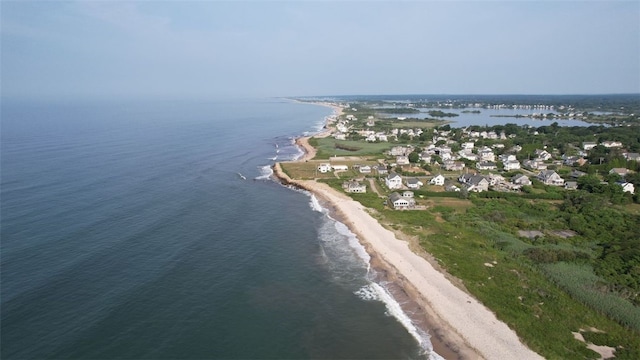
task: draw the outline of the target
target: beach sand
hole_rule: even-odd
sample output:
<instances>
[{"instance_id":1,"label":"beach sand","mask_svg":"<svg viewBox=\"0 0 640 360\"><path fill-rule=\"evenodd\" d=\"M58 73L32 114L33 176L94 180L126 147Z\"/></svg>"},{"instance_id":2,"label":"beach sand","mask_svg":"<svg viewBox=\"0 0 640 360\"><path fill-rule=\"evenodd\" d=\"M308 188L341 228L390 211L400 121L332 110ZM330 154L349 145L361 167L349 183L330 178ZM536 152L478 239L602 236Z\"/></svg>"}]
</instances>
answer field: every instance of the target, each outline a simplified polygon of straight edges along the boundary
<instances>
[{"instance_id":1,"label":"beach sand","mask_svg":"<svg viewBox=\"0 0 640 360\"><path fill-rule=\"evenodd\" d=\"M414 253L407 242L397 239L395 234L378 223L361 204L325 184L310 180L293 180L281 171L280 164L275 164L274 173L285 183L305 189L331 204L345 223L364 245L374 261L392 273L390 277L394 278L408 295L419 304L425 313L435 351L448 359L454 358L463 359L543 359L538 355L521 343L515 332L502 322L496 318L495 314L470 295L452 283L447 277L424 258Z\"/></svg>"},{"instance_id":2,"label":"beach sand","mask_svg":"<svg viewBox=\"0 0 640 360\"><path fill-rule=\"evenodd\" d=\"M384 227L358 202L325 184L310 180L295 180L288 177L277 162L274 166L274 174L284 183L308 190L324 201L328 202L339 217L357 236L372 258L372 265L383 269L389 273L389 277L422 309L435 351L446 359L543 359L540 355L527 348L519 339L516 333L504 323L497 319L494 313L465 291L451 282L452 277L434 266L427 259L413 252L410 248L409 243L398 239L394 233ZM297 161L308 161L317 154L306 138L299 138L296 143L304 149L305 155ZM330 135L330 130L323 132L324 137ZM320 104L333 107L334 104Z\"/></svg>"}]
</instances>

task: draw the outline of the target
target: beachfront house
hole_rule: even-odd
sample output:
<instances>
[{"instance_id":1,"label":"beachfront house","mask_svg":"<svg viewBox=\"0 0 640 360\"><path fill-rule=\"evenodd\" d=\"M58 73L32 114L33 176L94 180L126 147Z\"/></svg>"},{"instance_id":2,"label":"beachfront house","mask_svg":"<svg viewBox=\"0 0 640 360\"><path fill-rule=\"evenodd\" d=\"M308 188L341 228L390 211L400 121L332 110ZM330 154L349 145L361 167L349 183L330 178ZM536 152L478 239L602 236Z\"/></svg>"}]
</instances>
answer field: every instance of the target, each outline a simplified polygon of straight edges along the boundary
<instances>
[{"instance_id":1,"label":"beachfront house","mask_svg":"<svg viewBox=\"0 0 640 360\"><path fill-rule=\"evenodd\" d=\"M349 180L351 181L344 182L342 186L345 191L351 193L366 193L366 185L362 184L359 182L355 180Z\"/></svg>"},{"instance_id":2,"label":"beachfront house","mask_svg":"<svg viewBox=\"0 0 640 360\"><path fill-rule=\"evenodd\" d=\"M621 186L623 191L624 192L628 192L632 194L634 194L635 191L633 183L628 182L624 181L620 181L616 183Z\"/></svg>"},{"instance_id":3,"label":"beachfront house","mask_svg":"<svg viewBox=\"0 0 640 360\"><path fill-rule=\"evenodd\" d=\"M389 195L388 201L388 205L392 207L397 210L409 209L415 207L415 201L412 195L411 197L408 196L403 196L397 193L398 192L394 192ZM410 194L413 195L413 193Z\"/></svg>"},{"instance_id":4,"label":"beachfront house","mask_svg":"<svg viewBox=\"0 0 640 360\"><path fill-rule=\"evenodd\" d=\"M348 170L348 166L346 165L332 165L332 169L335 171L346 171Z\"/></svg>"}]
</instances>

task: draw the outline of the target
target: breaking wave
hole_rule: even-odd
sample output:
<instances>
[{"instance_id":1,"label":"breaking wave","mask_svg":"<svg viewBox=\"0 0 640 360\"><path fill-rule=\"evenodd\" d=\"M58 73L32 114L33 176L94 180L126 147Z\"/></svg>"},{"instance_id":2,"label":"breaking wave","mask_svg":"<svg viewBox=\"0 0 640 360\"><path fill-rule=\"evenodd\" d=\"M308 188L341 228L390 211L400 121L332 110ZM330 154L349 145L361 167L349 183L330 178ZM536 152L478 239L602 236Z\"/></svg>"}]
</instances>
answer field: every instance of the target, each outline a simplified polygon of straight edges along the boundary
<instances>
[{"instance_id":1,"label":"breaking wave","mask_svg":"<svg viewBox=\"0 0 640 360\"><path fill-rule=\"evenodd\" d=\"M260 175L259 176L254 179L256 180L266 180L270 179L273 174L273 171L270 165L266 165L259 167L260 171Z\"/></svg>"}]
</instances>

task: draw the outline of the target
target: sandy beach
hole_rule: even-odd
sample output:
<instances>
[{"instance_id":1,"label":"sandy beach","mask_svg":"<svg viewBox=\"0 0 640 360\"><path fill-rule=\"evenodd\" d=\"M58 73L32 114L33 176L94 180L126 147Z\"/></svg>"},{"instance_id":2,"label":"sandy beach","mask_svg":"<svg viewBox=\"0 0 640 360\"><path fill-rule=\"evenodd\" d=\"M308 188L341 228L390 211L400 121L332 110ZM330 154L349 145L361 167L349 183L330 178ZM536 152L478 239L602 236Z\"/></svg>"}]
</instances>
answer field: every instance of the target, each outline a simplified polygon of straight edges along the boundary
<instances>
[{"instance_id":1,"label":"sandy beach","mask_svg":"<svg viewBox=\"0 0 640 360\"><path fill-rule=\"evenodd\" d=\"M426 317L435 351L448 359L543 359L540 355L527 348L519 339L516 333L505 324L496 318L495 314L472 296L451 282L444 273L438 270L425 258L413 252L406 241L399 240L394 233L384 227L358 202L325 184L310 180L299 180L291 179L281 171L280 163L274 165L274 174L284 182L307 190L331 204L339 216L357 237L377 264L389 271L407 294L422 308ZM299 138L296 143L304 149L305 155L297 161L306 161L315 157L315 149L309 145L308 138Z\"/></svg>"}]
</instances>

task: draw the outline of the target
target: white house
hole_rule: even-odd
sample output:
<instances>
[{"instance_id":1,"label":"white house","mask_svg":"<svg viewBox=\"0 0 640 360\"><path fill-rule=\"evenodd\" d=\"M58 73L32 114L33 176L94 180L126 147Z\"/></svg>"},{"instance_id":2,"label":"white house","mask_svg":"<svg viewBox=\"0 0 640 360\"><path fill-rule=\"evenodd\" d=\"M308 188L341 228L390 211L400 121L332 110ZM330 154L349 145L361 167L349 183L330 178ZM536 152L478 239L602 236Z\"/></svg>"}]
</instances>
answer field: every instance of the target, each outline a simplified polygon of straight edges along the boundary
<instances>
[{"instance_id":1,"label":"white house","mask_svg":"<svg viewBox=\"0 0 640 360\"><path fill-rule=\"evenodd\" d=\"M536 177L545 184L547 185L562 186L564 185L564 179L561 178L555 171L551 170L544 170L539 173Z\"/></svg>"},{"instance_id":2,"label":"white house","mask_svg":"<svg viewBox=\"0 0 640 360\"><path fill-rule=\"evenodd\" d=\"M529 178L526 175L522 174L518 174L520 175L515 175L515 176L511 178L511 182L516 185L531 185L532 183Z\"/></svg>"},{"instance_id":3,"label":"white house","mask_svg":"<svg viewBox=\"0 0 640 360\"><path fill-rule=\"evenodd\" d=\"M399 175L395 173L390 173L385 179L385 183L388 188L391 189L398 189L402 188L402 177Z\"/></svg>"},{"instance_id":4,"label":"white house","mask_svg":"<svg viewBox=\"0 0 640 360\"><path fill-rule=\"evenodd\" d=\"M372 169L371 166L366 165L359 167L359 172L362 173L371 173Z\"/></svg>"},{"instance_id":5,"label":"white house","mask_svg":"<svg viewBox=\"0 0 640 360\"><path fill-rule=\"evenodd\" d=\"M331 168L335 171L346 171L348 170L348 166L346 165L332 165Z\"/></svg>"},{"instance_id":6,"label":"white house","mask_svg":"<svg viewBox=\"0 0 640 360\"><path fill-rule=\"evenodd\" d=\"M407 209L411 208L415 206L415 200L411 197L402 196L395 192L389 195L389 205L393 207L395 209Z\"/></svg>"},{"instance_id":7,"label":"white house","mask_svg":"<svg viewBox=\"0 0 640 360\"><path fill-rule=\"evenodd\" d=\"M443 175L439 174L431 179L429 183L432 185L443 186L445 181L445 177Z\"/></svg>"},{"instance_id":8,"label":"white house","mask_svg":"<svg viewBox=\"0 0 640 360\"><path fill-rule=\"evenodd\" d=\"M481 161L483 162L479 162L476 164L476 168L480 170L495 170L497 167L495 163L488 161Z\"/></svg>"},{"instance_id":9,"label":"white house","mask_svg":"<svg viewBox=\"0 0 640 360\"><path fill-rule=\"evenodd\" d=\"M634 186L632 183L622 181L620 182L616 182L622 187L623 191L624 192L628 192L632 194L634 194L635 191Z\"/></svg>"},{"instance_id":10,"label":"white house","mask_svg":"<svg viewBox=\"0 0 640 360\"><path fill-rule=\"evenodd\" d=\"M513 170L517 170L521 168L520 162L516 160L507 160L509 161L503 162L504 168L504 170L508 170L506 171Z\"/></svg>"},{"instance_id":11,"label":"white house","mask_svg":"<svg viewBox=\"0 0 640 360\"><path fill-rule=\"evenodd\" d=\"M593 142L583 142L583 150L587 151L597 146L597 143Z\"/></svg>"},{"instance_id":12,"label":"white house","mask_svg":"<svg viewBox=\"0 0 640 360\"><path fill-rule=\"evenodd\" d=\"M330 164L328 163L321 163L317 168L318 171L322 173L326 173L330 171L331 171L332 168Z\"/></svg>"},{"instance_id":13,"label":"white house","mask_svg":"<svg viewBox=\"0 0 640 360\"><path fill-rule=\"evenodd\" d=\"M408 156L401 155L396 157L396 161L397 165L409 165L410 162L409 161Z\"/></svg>"},{"instance_id":14,"label":"white house","mask_svg":"<svg viewBox=\"0 0 640 360\"><path fill-rule=\"evenodd\" d=\"M366 185L362 184L357 181L353 180L346 182L341 186L346 190L344 191L351 193L366 193Z\"/></svg>"}]
</instances>

